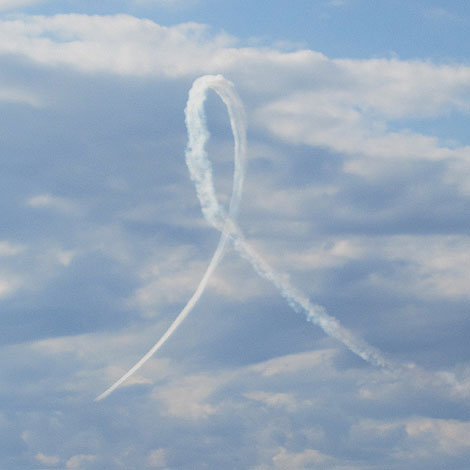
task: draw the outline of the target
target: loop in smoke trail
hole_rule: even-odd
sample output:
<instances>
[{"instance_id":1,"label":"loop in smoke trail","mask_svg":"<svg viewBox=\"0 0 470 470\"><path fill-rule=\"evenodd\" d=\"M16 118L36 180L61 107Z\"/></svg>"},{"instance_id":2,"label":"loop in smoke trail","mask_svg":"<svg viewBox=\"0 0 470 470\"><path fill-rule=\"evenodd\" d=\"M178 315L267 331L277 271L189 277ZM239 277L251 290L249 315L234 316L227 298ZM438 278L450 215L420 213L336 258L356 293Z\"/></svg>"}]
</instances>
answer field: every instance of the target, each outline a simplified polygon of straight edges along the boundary
<instances>
[{"instance_id":1,"label":"loop in smoke trail","mask_svg":"<svg viewBox=\"0 0 470 470\"><path fill-rule=\"evenodd\" d=\"M117 388L159 350L192 310L204 291L213 272L222 258L227 241L230 235L234 230L233 221L237 213L242 193L244 171L246 155L246 131L243 105L234 90L232 83L224 79L221 75L213 76L207 75L195 80L189 94L187 105L185 111L188 134L188 143L186 153L186 160L191 177L195 184L203 213L208 222L222 232L216 250L196 290L185 306L161 338L134 366L99 396L94 401L99 401L105 398ZM229 211L227 216L216 198L212 175L212 167L205 150L205 144L209 138L204 111L204 104L210 87L218 94L226 106L229 114L232 131L234 138L234 157L235 161L233 185Z\"/></svg>"},{"instance_id":2,"label":"loop in smoke trail","mask_svg":"<svg viewBox=\"0 0 470 470\"><path fill-rule=\"evenodd\" d=\"M242 193L246 155L246 130L243 106L234 89L233 84L220 75L207 75L196 79L190 91L185 111L188 142L186 153L186 161L191 178L195 185L203 214L209 224L221 231L221 236L214 254L194 294L168 329L155 345L125 374L104 392L94 400L98 401L108 396L157 352L184 320L194 307L204 291L210 277L222 258L226 244L230 240L240 255L250 262L258 274L275 285L291 307L296 311L305 313L308 320L321 327L326 333L342 342L353 352L365 360L376 365L393 369L392 363L384 358L377 350L355 336L341 325L320 306L312 304L307 297L298 291L287 281L272 269L265 260L261 258L245 240L235 221ZM209 89L213 89L223 101L227 108L234 140L234 155L235 163L232 193L228 213L220 206L215 193L212 175L212 166L205 150L205 145L209 138L204 111L204 103Z\"/></svg>"}]
</instances>

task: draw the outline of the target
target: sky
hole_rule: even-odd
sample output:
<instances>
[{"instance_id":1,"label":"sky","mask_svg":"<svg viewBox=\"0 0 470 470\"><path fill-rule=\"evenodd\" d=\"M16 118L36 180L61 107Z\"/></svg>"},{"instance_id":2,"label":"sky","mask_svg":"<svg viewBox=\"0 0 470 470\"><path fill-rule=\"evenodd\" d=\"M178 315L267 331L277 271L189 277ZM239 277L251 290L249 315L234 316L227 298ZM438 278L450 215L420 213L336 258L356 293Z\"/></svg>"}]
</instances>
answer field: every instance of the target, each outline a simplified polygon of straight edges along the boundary
<instances>
[{"instance_id":1,"label":"sky","mask_svg":"<svg viewBox=\"0 0 470 470\"><path fill-rule=\"evenodd\" d=\"M2 156L0 253L0 468L18 470L178 469L183 470L467 470L470 457L470 373L469 312L470 248L468 209L470 201L470 43L470 4L455 0L309 0L257 2L245 0L0 0L0 152ZM187 140L184 110L193 81L204 74L221 74L233 83L246 109L248 160L238 224L247 242L283 278L339 322L349 333L379 351L395 368L371 365L288 305L276 287L263 279L233 246L229 246L197 306L163 348L123 385L102 401L93 400L118 379L159 339L195 291L221 236L204 218L184 159ZM210 92L205 107L211 138L207 146L219 200L228 204L233 174L233 140L226 108L214 92Z\"/></svg>"}]
</instances>

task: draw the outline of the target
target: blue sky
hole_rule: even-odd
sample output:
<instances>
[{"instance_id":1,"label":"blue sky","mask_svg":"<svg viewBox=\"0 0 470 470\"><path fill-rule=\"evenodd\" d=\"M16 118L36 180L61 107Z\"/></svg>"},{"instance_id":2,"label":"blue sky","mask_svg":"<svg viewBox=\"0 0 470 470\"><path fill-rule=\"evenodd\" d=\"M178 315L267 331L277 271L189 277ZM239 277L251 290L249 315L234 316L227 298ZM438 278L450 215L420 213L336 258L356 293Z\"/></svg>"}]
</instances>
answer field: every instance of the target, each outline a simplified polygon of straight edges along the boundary
<instances>
[{"instance_id":1,"label":"blue sky","mask_svg":"<svg viewBox=\"0 0 470 470\"><path fill-rule=\"evenodd\" d=\"M467 470L470 453L469 265L470 144L467 131L470 107L469 6L464 2L335 0L258 2L214 0L56 1L0 0L0 150L3 157L0 244L0 469L42 469L341 470ZM154 358L109 397L98 403L92 401L152 347L193 293L217 245L219 234L205 222L183 158L187 139L183 113L191 83L201 75L220 73L233 82L246 108L248 131L248 166L239 224L250 245L306 296L398 366L392 371L371 365L290 308L275 288L257 275L249 263L230 248L194 311ZM226 109L212 92L206 106L216 189L222 202L229 198L233 168L232 141Z\"/></svg>"}]
</instances>

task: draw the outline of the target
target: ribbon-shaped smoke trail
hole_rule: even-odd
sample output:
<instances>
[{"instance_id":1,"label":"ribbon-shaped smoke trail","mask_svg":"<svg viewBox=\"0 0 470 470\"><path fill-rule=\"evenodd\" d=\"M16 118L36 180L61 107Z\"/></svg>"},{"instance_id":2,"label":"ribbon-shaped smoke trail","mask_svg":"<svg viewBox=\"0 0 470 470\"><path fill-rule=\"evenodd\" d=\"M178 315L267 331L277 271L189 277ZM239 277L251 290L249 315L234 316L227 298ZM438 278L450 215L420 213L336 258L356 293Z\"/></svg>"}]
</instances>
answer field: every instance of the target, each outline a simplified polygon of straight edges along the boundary
<instances>
[{"instance_id":1,"label":"ribbon-shaped smoke trail","mask_svg":"<svg viewBox=\"0 0 470 470\"><path fill-rule=\"evenodd\" d=\"M311 303L309 299L293 287L288 281L273 270L269 265L245 240L235 221L242 193L246 155L246 130L243 106L234 89L233 84L220 75L206 75L195 80L191 89L185 111L188 140L186 152L186 162L197 191L203 214L209 224L221 231L221 236L214 254L195 292L183 309L158 342L127 372L95 400L99 401L109 395L156 353L180 325L195 306L205 289L209 279L222 258L226 244L230 240L238 252L249 261L260 276L272 282L295 311L305 313L308 320L321 327L328 335L337 339L347 346L350 350L365 360L378 366L394 369L392 363L384 358L377 350L355 336L341 325L335 318L327 314L323 307ZM219 96L227 107L234 140L234 157L235 161L232 193L228 213L220 206L215 193L212 175L212 166L204 148L209 138L204 111L204 104L209 89L213 89Z\"/></svg>"}]
</instances>

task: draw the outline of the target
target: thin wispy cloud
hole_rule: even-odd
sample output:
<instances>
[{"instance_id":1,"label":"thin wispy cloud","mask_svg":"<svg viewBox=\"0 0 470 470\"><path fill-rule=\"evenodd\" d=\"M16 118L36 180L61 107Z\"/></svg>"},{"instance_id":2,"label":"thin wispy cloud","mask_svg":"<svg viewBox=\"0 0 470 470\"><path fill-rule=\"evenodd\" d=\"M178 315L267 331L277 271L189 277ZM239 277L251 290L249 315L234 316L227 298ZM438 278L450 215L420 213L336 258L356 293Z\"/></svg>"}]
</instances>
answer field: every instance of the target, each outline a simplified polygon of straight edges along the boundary
<instances>
[{"instance_id":1,"label":"thin wispy cloud","mask_svg":"<svg viewBox=\"0 0 470 470\"><path fill-rule=\"evenodd\" d=\"M76 211L76 206L73 202L61 197L50 195L52 194L40 194L32 197L27 200L27 205L35 209L50 209L64 213L68 213Z\"/></svg>"},{"instance_id":2,"label":"thin wispy cloud","mask_svg":"<svg viewBox=\"0 0 470 470\"><path fill-rule=\"evenodd\" d=\"M329 0L327 3L328 6L335 7L341 7L345 6L350 3L351 0Z\"/></svg>"},{"instance_id":3,"label":"thin wispy cloud","mask_svg":"<svg viewBox=\"0 0 470 470\"><path fill-rule=\"evenodd\" d=\"M448 10L442 7L433 7L424 9L424 16L428 19L440 21L459 21L460 19L458 16L452 13Z\"/></svg>"},{"instance_id":4,"label":"thin wispy cloud","mask_svg":"<svg viewBox=\"0 0 470 470\"><path fill-rule=\"evenodd\" d=\"M31 93L31 91L24 89L20 89L12 87L6 86L0 86L0 101L11 103L26 104L38 108L45 106L43 101L38 94Z\"/></svg>"}]
</instances>

